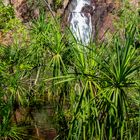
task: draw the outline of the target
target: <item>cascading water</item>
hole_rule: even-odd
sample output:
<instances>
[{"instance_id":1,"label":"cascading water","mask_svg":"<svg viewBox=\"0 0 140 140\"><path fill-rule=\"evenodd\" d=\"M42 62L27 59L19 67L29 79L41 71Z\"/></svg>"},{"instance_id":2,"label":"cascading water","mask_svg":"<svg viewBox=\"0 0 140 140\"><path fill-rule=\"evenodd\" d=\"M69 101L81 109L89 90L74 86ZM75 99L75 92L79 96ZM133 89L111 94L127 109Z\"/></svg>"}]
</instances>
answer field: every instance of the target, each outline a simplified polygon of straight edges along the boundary
<instances>
[{"instance_id":1,"label":"cascading water","mask_svg":"<svg viewBox=\"0 0 140 140\"><path fill-rule=\"evenodd\" d=\"M82 11L85 6L90 6L90 0L76 0L74 1L75 6L74 10L72 10L69 17L70 27L71 30L73 34L77 41L82 43L84 45L88 45L90 41L92 33L92 26L91 17L90 13L87 13Z\"/></svg>"}]
</instances>

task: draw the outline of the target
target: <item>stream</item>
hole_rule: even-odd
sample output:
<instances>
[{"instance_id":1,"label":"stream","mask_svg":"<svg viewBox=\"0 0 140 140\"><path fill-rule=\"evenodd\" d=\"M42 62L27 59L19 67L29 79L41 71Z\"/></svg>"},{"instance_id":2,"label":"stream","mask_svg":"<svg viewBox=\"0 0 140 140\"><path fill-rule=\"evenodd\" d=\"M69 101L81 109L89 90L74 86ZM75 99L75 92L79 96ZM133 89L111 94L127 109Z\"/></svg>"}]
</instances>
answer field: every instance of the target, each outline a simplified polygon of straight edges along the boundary
<instances>
[{"instance_id":1,"label":"stream","mask_svg":"<svg viewBox=\"0 0 140 140\"><path fill-rule=\"evenodd\" d=\"M68 17L70 24L70 28L74 36L77 41L77 42L81 43L86 46L87 45L89 44L91 40L92 30L91 14L87 11L88 12L84 11L83 13L84 8L88 7L89 5L90 7L91 1L89 0L73 0L72 2L74 6L74 8L71 12L70 10L69 19Z\"/></svg>"}]
</instances>

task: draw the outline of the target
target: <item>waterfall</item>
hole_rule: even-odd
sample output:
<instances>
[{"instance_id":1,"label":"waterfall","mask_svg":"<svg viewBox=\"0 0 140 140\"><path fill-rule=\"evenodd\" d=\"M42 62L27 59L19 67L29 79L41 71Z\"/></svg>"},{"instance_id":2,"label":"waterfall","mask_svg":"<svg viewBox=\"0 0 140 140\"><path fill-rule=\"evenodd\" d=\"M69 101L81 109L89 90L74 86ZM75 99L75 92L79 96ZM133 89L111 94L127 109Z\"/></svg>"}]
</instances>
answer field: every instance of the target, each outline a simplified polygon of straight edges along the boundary
<instances>
[{"instance_id":1,"label":"waterfall","mask_svg":"<svg viewBox=\"0 0 140 140\"><path fill-rule=\"evenodd\" d=\"M90 6L91 3L90 0L74 0L74 6L75 8L71 11L69 16L70 28L73 34L77 41L81 43L86 46L87 45L88 45L91 39L92 32L92 28L91 15L90 13L85 11L86 12L83 12L83 8L87 6Z\"/></svg>"}]
</instances>

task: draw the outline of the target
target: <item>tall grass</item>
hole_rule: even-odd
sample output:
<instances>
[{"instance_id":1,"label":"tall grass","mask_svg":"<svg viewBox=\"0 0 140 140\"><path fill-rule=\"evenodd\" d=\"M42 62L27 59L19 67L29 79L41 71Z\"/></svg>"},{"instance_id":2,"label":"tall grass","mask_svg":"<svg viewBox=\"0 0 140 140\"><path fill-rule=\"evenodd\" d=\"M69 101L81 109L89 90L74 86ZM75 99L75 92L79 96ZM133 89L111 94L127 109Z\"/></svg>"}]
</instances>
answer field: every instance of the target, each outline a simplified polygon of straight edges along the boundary
<instances>
[{"instance_id":1,"label":"tall grass","mask_svg":"<svg viewBox=\"0 0 140 140\"><path fill-rule=\"evenodd\" d=\"M14 30L15 34L13 44L7 46L0 44L0 128L0 139L21 139L28 138L28 133L25 134L29 127L36 129L37 136L39 136L39 127L35 121L32 111L35 109L39 109L49 103L54 107L53 117L57 134L56 139L85 140L102 139L100 140L124 139L128 140L135 139L133 140L139 139L140 133L140 109L139 111L140 103L140 55L139 41L140 37L139 22L139 15L135 12L130 12L128 8L121 10L120 20L117 24L118 31L107 41L103 43L96 44L93 42L86 47L81 44L77 43L71 33L62 33L59 21L56 23L54 19L48 18L46 22L45 13L41 14L38 20L32 21L29 29L21 25L21 36L23 36L22 41L18 37L16 25L10 27L10 31ZM16 113L20 111L18 110L25 111L25 114L19 119ZM1 31L4 32L6 27L2 27ZM130 18L128 15L131 13Z\"/></svg>"}]
</instances>

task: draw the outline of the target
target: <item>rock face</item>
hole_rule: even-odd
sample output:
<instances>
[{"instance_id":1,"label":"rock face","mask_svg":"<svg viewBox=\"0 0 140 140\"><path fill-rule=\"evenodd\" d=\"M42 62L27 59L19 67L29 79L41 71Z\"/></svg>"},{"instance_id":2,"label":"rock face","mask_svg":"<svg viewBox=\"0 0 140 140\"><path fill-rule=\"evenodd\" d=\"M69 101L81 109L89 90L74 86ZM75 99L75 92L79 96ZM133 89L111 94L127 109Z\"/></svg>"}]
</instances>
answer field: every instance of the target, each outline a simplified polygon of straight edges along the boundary
<instances>
[{"instance_id":1,"label":"rock face","mask_svg":"<svg viewBox=\"0 0 140 140\"><path fill-rule=\"evenodd\" d=\"M33 0L2 0L3 3L6 7L9 4L13 5L15 12L16 16L22 20L23 22L27 22L31 20L31 19L38 18L39 16L39 8L43 10L43 9L47 12L52 11L54 15L62 15L64 12L64 10L67 6L70 1L71 0L59 0L59 3L58 0L42 0L38 2L39 1Z\"/></svg>"},{"instance_id":2,"label":"rock face","mask_svg":"<svg viewBox=\"0 0 140 140\"><path fill-rule=\"evenodd\" d=\"M10 4L11 5L14 7L15 15L19 18L24 22L27 22L34 18L37 18L39 15L39 10L36 4L37 2L34 0L3 0L3 4L6 6Z\"/></svg>"},{"instance_id":3,"label":"rock face","mask_svg":"<svg viewBox=\"0 0 140 140\"><path fill-rule=\"evenodd\" d=\"M108 29L113 32L113 26L112 22L114 18L112 12L115 8L119 7L121 2L118 2L121 0L90 0L91 4L90 6L85 6L82 10L81 12L85 13L89 13L91 16L92 22L93 38L97 38L95 37L102 39L102 38L104 35L104 34ZM3 2L5 5L12 4L14 8L17 17L19 17L23 22L27 22L35 18L35 19L39 17L39 8L36 0L3 0ZM41 9L45 8L47 13L49 11L51 9L54 16L57 15L61 16L62 18L62 28L69 26L69 22L68 20L69 14L75 7L75 0L59 0L59 2L58 4L56 0L46 0L46 2L43 0L41 1L42 3ZM136 6L134 7L138 7L138 5L140 2L139 0L129 0L130 4ZM50 9L49 8L47 7L50 7Z\"/></svg>"},{"instance_id":4,"label":"rock face","mask_svg":"<svg viewBox=\"0 0 140 140\"><path fill-rule=\"evenodd\" d=\"M16 16L22 20L23 22L27 22L32 19L35 18L37 18L39 15L39 10L36 6L34 0L32 0L29 4L29 1L25 0L11 0L11 4L13 5L15 12Z\"/></svg>"},{"instance_id":5,"label":"rock face","mask_svg":"<svg viewBox=\"0 0 140 140\"><path fill-rule=\"evenodd\" d=\"M106 0L100 0L99 2L92 0L92 3L95 7L94 14L93 12L92 19L92 24L95 31L94 35L95 39L96 37L102 39L103 34L105 33L108 28L107 29L107 25L109 28L113 28L112 22L108 22L113 20L112 19L111 17L109 18L107 18L109 14L110 16L112 12L114 8L114 7L113 3Z\"/></svg>"}]
</instances>

